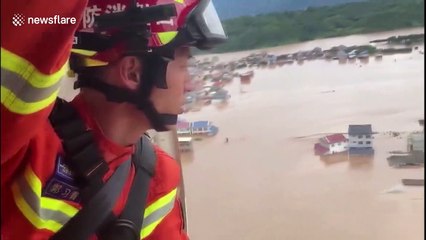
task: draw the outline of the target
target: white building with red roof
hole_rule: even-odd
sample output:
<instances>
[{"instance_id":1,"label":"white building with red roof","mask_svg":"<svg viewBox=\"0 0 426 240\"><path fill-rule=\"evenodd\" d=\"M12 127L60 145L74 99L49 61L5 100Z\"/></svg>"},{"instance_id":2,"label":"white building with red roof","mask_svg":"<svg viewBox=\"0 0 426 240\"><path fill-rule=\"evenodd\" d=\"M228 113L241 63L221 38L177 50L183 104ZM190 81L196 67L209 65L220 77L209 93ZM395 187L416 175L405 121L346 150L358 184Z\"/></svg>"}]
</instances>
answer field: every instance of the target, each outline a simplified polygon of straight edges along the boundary
<instances>
[{"instance_id":1,"label":"white building with red roof","mask_svg":"<svg viewBox=\"0 0 426 240\"><path fill-rule=\"evenodd\" d=\"M348 150L348 139L342 134L332 134L334 135L329 135L319 139L319 143L315 144L314 150L316 155L327 155L331 154L344 152Z\"/></svg>"},{"instance_id":2,"label":"white building with red roof","mask_svg":"<svg viewBox=\"0 0 426 240\"><path fill-rule=\"evenodd\" d=\"M177 126L176 125L177 130L177 134L180 135L190 135L191 133L191 123L187 121L178 119Z\"/></svg>"}]
</instances>

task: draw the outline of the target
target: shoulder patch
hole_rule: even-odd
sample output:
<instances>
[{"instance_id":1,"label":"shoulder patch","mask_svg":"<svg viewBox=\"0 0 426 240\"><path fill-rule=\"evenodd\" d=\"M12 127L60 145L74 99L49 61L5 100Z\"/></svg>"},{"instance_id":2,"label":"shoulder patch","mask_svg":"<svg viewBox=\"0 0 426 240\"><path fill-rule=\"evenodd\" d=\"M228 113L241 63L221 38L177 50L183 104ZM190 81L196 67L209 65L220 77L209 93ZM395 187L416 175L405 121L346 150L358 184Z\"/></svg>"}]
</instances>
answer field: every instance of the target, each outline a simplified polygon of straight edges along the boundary
<instances>
[{"instance_id":1,"label":"shoulder patch","mask_svg":"<svg viewBox=\"0 0 426 240\"><path fill-rule=\"evenodd\" d=\"M58 155L56 161L55 171L54 171L53 175L46 184L42 192L42 196L53 198L57 199L66 200L78 203L80 202L80 190L75 181L73 172L71 171L65 163L62 155Z\"/></svg>"}]
</instances>

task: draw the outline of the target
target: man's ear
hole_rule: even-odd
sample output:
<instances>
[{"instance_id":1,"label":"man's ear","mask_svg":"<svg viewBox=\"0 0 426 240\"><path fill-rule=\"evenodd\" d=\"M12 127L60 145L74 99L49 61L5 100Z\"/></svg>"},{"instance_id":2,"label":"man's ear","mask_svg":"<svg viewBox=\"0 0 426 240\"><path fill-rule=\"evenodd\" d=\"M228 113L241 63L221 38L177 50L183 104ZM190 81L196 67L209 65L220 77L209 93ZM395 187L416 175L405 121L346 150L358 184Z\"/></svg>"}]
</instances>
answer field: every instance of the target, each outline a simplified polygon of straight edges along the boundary
<instances>
[{"instance_id":1,"label":"man's ear","mask_svg":"<svg viewBox=\"0 0 426 240\"><path fill-rule=\"evenodd\" d=\"M142 65L141 61L137 57L133 56L126 56L121 59L119 64L121 84L125 87L129 89L134 90L138 89L139 86L141 81Z\"/></svg>"}]
</instances>

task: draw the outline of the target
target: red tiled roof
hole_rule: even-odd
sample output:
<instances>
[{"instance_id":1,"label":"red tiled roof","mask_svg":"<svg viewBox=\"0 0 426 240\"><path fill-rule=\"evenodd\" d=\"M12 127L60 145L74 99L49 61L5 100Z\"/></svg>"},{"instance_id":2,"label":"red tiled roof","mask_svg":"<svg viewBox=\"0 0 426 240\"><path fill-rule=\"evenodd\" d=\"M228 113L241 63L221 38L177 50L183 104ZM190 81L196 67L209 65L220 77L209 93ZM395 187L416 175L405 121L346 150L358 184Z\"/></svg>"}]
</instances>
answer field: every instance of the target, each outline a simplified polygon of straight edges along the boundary
<instances>
[{"instance_id":1,"label":"red tiled roof","mask_svg":"<svg viewBox=\"0 0 426 240\"><path fill-rule=\"evenodd\" d=\"M328 149L330 148L325 147L318 143L317 142L314 146L314 150L316 155L322 155L330 150Z\"/></svg>"},{"instance_id":2,"label":"red tiled roof","mask_svg":"<svg viewBox=\"0 0 426 240\"><path fill-rule=\"evenodd\" d=\"M180 123L178 120L177 125L177 129L189 129L190 127L190 122L186 122L182 121Z\"/></svg>"},{"instance_id":3,"label":"red tiled roof","mask_svg":"<svg viewBox=\"0 0 426 240\"><path fill-rule=\"evenodd\" d=\"M334 135L330 135L323 138L328 144L338 143L339 142L343 142L347 140L345 136L342 134L332 134Z\"/></svg>"}]
</instances>

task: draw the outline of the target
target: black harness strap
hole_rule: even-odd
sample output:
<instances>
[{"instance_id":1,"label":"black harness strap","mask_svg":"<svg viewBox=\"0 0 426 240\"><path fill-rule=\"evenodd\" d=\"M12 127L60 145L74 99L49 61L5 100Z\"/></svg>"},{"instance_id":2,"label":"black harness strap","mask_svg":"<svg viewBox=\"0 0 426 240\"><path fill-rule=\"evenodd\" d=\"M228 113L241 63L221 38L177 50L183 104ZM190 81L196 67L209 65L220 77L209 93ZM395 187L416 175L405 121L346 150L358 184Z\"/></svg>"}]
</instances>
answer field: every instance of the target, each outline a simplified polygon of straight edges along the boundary
<instances>
[{"instance_id":1,"label":"black harness strap","mask_svg":"<svg viewBox=\"0 0 426 240\"><path fill-rule=\"evenodd\" d=\"M156 155L152 144L148 138L145 135L139 142L135 153L132 158L133 161L136 167L136 172L129 196L124 209L120 217L113 222L108 226L105 229L100 235L102 240L120 240L124 239L129 240L140 240L140 234L143 222L143 218L146 205L147 198L150 180L155 174L156 159Z\"/></svg>"},{"instance_id":2,"label":"black harness strap","mask_svg":"<svg viewBox=\"0 0 426 240\"><path fill-rule=\"evenodd\" d=\"M128 160L125 163L121 164L106 184L85 204L83 208L60 229L50 240L87 240L99 228L110 213L118 198L123 188L130 170L131 162L132 161Z\"/></svg>"},{"instance_id":3,"label":"black harness strap","mask_svg":"<svg viewBox=\"0 0 426 240\"><path fill-rule=\"evenodd\" d=\"M87 128L74 108L70 104L63 100L58 98L55 104L55 106L49 118L53 127L60 138L61 138L63 147L66 154L65 159L66 163L75 175L77 182L80 184L82 191L81 195L83 204L85 202L102 187L103 183L102 179L103 177L109 169L108 165L104 160L95 142L93 135Z\"/></svg>"},{"instance_id":4,"label":"black harness strap","mask_svg":"<svg viewBox=\"0 0 426 240\"><path fill-rule=\"evenodd\" d=\"M121 165L105 185L102 179L108 168L95 143L92 133L88 130L76 111L65 101L58 98L53 111L49 118L56 132L62 141L66 155L65 160L78 179L83 190L82 195L82 202L83 208L61 229L50 239L54 240L85 239L99 231L100 240L116 240L120 239L131 240L139 240L147 198L150 180L155 171L156 157L154 149L148 137L144 136L138 143L131 162L135 165L136 174L124 209L118 220L112 213L112 209L124 185L129 171L130 160Z\"/></svg>"}]
</instances>

